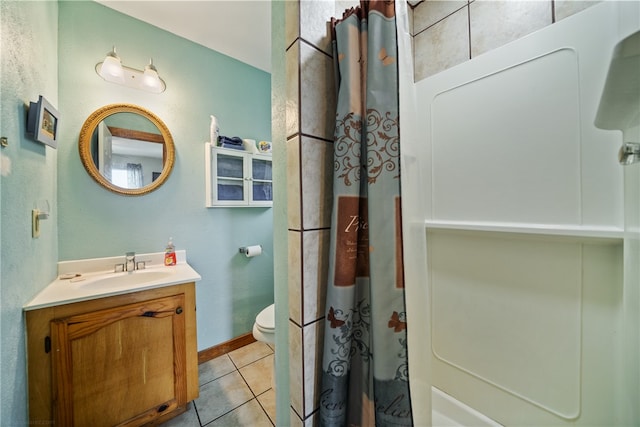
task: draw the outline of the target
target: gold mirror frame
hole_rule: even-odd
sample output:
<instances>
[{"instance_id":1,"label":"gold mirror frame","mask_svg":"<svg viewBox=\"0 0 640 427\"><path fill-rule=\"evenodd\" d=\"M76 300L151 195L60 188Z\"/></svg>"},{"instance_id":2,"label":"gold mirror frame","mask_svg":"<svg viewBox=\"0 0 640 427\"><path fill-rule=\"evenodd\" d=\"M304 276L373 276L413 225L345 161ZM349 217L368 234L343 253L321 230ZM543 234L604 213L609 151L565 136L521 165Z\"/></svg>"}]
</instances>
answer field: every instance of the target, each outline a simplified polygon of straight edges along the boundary
<instances>
[{"instance_id":1,"label":"gold mirror frame","mask_svg":"<svg viewBox=\"0 0 640 427\"><path fill-rule=\"evenodd\" d=\"M104 188L115 193L128 196L140 196L151 192L157 189L167 180L173 169L175 158L175 150L173 140L169 130L162 120L150 111L134 104L111 104L100 108L92 113L86 120L81 129L79 139L79 152L82 163L84 167L91 177L100 185ZM113 184L104 177L99 171L93 160L91 153L91 140L94 133L99 124L107 117L114 114L124 112L133 113L141 115L151 121L158 129L161 133L164 143L164 150L165 155L162 172L152 183L143 187L136 189L129 189L120 187Z\"/></svg>"}]
</instances>

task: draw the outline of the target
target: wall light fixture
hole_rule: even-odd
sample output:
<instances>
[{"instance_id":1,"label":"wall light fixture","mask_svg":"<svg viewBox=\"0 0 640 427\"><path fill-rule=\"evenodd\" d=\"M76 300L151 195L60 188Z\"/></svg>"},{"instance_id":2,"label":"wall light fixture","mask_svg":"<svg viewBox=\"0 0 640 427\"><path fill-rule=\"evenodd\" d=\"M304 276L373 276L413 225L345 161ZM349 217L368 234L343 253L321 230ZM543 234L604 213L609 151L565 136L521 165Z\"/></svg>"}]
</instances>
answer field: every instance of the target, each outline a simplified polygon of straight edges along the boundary
<instances>
[{"instance_id":1,"label":"wall light fixture","mask_svg":"<svg viewBox=\"0 0 640 427\"><path fill-rule=\"evenodd\" d=\"M111 82L134 88L143 90L154 93L163 93L166 89L166 84L163 79L159 77L157 70L151 58L148 65L145 66L144 70L140 70L123 65L118 55L117 55L115 45L112 51L108 52L103 62L96 63L95 69L97 74L105 80Z\"/></svg>"}]
</instances>

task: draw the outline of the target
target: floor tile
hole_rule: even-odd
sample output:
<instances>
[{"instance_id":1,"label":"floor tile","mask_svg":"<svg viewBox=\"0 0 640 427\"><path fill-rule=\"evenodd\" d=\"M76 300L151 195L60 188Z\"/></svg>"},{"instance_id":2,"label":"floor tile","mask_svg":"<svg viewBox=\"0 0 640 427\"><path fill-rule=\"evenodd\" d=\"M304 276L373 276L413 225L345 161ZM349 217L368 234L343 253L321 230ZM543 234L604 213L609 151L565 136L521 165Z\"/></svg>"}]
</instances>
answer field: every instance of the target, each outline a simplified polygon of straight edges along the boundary
<instances>
[{"instance_id":1,"label":"floor tile","mask_svg":"<svg viewBox=\"0 0 640 427\"><path fill-rule=\"evenodd\" d=\"M272 387L264 393L259 395L257 399L270 418L271 422L275 425L276 419L276 398L275 391Z\"/></svg>"},{"instance_id":2,"label":"floor tile","mask_svg":"<svg viewBox=\"0 0 640 427\"><path fill-rule=\"evenodd\" d=\"M275 423L275 392L272 386L274 354L275 346L256 342L199 365L199 375L200 397L190 404L186 412L162 424L163 427L181 427L222 426L227 427L258 426L273 427Z\"/></svg>"},{"instance_id":3,"label":"floor tile","mask_svg":"<svg viewBox=\"0 0 640 427\"><path fill-rule=\"evenodd\" d=\"M229 356L238 369L266 356L273 353L273 351L269 346L262 342L257 341L253 343L228 353Z\"/></svg>"},{"instance_id":4,"label":"floor tile","mask_svg":"<svg viewBox=\"0 0 640 427\"><path fill-rule=\"evenodd\" d=\"M272 427L273 425L268 417L256 399L254 399L249 402L226 414L206 426L209 427L227 427L231 426L238 427Z\"/></svg>"},{"instance_id":5,"label":"floor tile","mask_svg":"<svg viewBox=\"0 0 640 427\"><path fill-rule=\"evenodd\" d=\"M274 354L270 355L258 360L243 367L239 370L242 376L249 386L254 395L259 395L272 387L273 370L274 360Z\"/></svg>"},{"instance_id":6,"label":"floor tile","mask_svg":"<svg viewBox=\"0 0 640 427\"><path fill-rule=\"evenodd\" d=\"M204 425L221 416L250 400L254 397L250 390L238 372L236 371L208 383L200 387L200 395L195 401L195 406L202 425Z\"/></svg>"},{"instance_id":7,"label":"floor tile","mask_svg":"<svg viewBox=\"0 0 640 427\"><path fill-rule=\"evenodd\" d=\"M232 362L228 355L225 354L216 358L203 363L199 365L199 384L202 385L207 383L236 370L235 366Z\"/></svg>"},{"instance_id":8,"label":"floor tile","mask_svg":"<svg viewBox=\"0 0 640 427\"><path fill-rule=\"evenodd\" d=\"M199 420L195 409L193 404L189 404L188 410L182 414L162 424L163 427L200 427Z\"/></svg>"}]
</instances>

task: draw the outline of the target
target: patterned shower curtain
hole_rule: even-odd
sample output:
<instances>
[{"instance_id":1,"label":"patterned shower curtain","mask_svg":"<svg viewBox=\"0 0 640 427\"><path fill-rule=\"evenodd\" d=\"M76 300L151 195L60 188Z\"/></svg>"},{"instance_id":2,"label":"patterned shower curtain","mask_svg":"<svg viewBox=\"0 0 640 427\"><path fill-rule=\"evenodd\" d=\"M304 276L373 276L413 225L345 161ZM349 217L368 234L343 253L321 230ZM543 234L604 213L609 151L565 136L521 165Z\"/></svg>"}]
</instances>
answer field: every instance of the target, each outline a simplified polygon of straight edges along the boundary
<instances>
[{"instance_id":1,"label":"patterned shower curtain","mask_svg":"<svg viewBox=\"0 0 640 427\"><path fill-rule=\"evenodd\" d=\"M327 289L322 386L320 402L320 423L324 426L412 426L411 402L409 394L401 219L397 40L394 1L361 1L360 7L346 11L341 20L332 22L334 36L333 45L337 66L338 100L334 148L334 190L329 281Z\"/></svg>"}]
</instances>

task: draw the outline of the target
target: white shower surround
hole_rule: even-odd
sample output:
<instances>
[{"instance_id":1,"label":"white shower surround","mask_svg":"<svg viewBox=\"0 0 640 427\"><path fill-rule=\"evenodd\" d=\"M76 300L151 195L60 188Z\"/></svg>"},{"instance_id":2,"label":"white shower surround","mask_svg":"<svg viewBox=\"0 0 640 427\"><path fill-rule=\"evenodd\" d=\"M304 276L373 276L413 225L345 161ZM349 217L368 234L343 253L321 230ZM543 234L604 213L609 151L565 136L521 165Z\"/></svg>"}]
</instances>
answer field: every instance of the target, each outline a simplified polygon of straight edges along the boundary
<instances>
[{"instance_id":1,"label":"white shower surround","mask_svg":"<svg viewBox=\"0 0 640 427\"><path fill-rule=\"evenodd\" d=\"M615 160L620 134L595 129L593 123L613 47L618 40L640 28L640 6L634 2L605 2L537 32L418 83L415 91L401 80L402 123L418 123L418 129L402 129L405 250L409 328L409 359L415 425L427 425L433 403L433 421L453 420L460 425L479 424L449 412L465 413L463 401L483 414L504 424L561 425L629 424L639 420L624 398L633 390L633 381L626 381L618 361L629 348L637 353L637 343L629 347L615 331L621 327L631 336L638 330L628 326L623 307L636 307L621 299L638 294L637 282L623 277L623 249L624 231L623 172ZM522 105L512 102L511 96L518 93L532 102ZM436 389L431 400L431 383L454 397L443 395ZM417 102L417 119L406 112ZM418 207L416 201L424 199L426 206ZM421 259L426 245L429 256Z\"/></svg>"}]
</instances>

